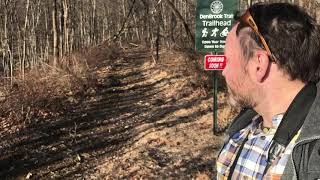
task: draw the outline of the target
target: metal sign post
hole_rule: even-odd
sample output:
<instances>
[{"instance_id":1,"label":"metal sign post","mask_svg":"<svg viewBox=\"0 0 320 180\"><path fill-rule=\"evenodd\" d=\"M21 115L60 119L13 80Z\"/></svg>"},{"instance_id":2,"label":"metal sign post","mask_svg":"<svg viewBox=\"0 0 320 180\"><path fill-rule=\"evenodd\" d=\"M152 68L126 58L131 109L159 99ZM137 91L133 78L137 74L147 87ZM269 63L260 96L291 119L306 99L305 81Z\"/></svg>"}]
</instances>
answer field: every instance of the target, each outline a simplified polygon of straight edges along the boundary
<instances>
[{"instance_id":1,"label":"metal sign post","mask_svg":"<svg viewBox=\"0 0 320 180\"><path fill-rule=\"evenodd\" d=\"M217 134L219 130L218 129L218 121L217 123L218 116L217 118L218 114L217 112L218 110L218 105L217 101L218 103L217 92L218 90L217 85L218 87L217 71L214 71L213 73L213 77L214 91L213 90L214 98L213 99L214 103L213 101L214 107L214 111L213 126L213 130L214 134Z\"/></svg>"},{"instance_id":2,"label":"metal sign post","mask_svg":"<svg viewBox=\"0 0 320 180\"><path fill-rule=\"evenodd\" d=\"M224 69L226 65L226 57L223 55L207 55L205 56L204 69L208 71L213 71L213 86L214 84L213 95L214 95L213 100L214 109L213 116L213 130L214 134L216 134L218 133L217 116L218 105L217 101L218 101L217 95L218 89L218 76L217 71L220 71Z\"/></svg>"},{"instance_id":3,"label":"metal sign post","mask_svg":"<svg viewBox=\"0 0 320 180\"><path fill-rule=\"evenodd\" d=\"M199 52L215 54L222 53L224 49L226 37L229 32L230 31L234 21L234 16L235 12L239 10L239 0L197 0L196 17L196 50ZM223 70L225 64L225 56L224 58L218 55L216 55L210 58L207 55L205 58L205 70L213 70L213 83L214 87L213 94L213 103L214 107L213 118L213 130L214 134L218 134L217 118L218 102L217 104L218 79L218 75L217 70ZM218 62L223 59L224 62Z\"/></svg>"}]
</instances>

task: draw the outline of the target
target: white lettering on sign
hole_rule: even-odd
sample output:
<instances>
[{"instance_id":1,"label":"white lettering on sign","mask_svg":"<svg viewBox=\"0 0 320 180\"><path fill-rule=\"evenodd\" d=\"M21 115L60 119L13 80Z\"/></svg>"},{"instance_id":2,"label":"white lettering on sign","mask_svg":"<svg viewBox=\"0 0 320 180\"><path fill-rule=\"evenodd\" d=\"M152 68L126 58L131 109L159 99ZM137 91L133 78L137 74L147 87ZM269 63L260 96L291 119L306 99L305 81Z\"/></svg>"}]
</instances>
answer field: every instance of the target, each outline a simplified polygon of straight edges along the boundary
<instances>
[{"instance_id":1,"label":"white lettering on sign","mask_svg":"<svg viewBox=\"0 0 320 180\"><path fill-rule=\"evenodd\" d=\"M209 21L203 20L202 22L203 26L231 26L231 22L232 24L231 20L227 21L223 21L215 20Z\"/></svg>"},{"instance_id":2,"label":"white lettering on sign","mask_svg":"<svg viewBox=\"0 0 320 180\"><path fill-rule=\"evenodd\" d=\"M221 14L210 14L206 15L200 14L200 19L222 19L223 17L223 15Z\"/></svg>"},{"instance_id":3,"label":"white lettering on sign","mask_svg":"<svg viewBox=\"0 0 320 180\"><path fill-rule=\"evenodd\" d=\"M234 14L224 14L224 18L228 18L233 19L234 18Z\"/></svg>"},{"instance_id":4,"label":"white lettering on sign","mask_svg":"<svg viewBox=\"0 0 320 180\"><path fill-rule=\"evenodd\" d=\"M204 45L204 48L211 48L224 49L225 47L226 46L221 44L219 45Z\"/></svg>"},{"instance_id":5,"label":"white lettering on sign","mask_svg":"<svg viewBox=\"0 0 320 180\"><path fill-rule=\"evenodd\" d=\"M211 41L209 40L202 40L202 44L211 44Z\"/></svg>"},{"instance_id":6,"label":"white lettering on sign","mask_svg":"<svg viewBox=\"0 0 320 180\"><path fill-rule=\"evenodd\" d=\"M225 68L226 64L226 57L221 55L206 55L205 57L204 66L205 70L223 70Z\"/></svg>"},{"instance_id":7,"label":"white lettering on sign","mask_svg":"<svg viewBox=\"0 0 320 180\"><path fill-rule=\"evenodd\" d=\"M204 48L218 48L216 46L218 45L204 45Z\"/></svg>"},{"instance_id":8,"label":"white lettering on sign","mask_svg":"<svg viewBox=\"0 0 320 180\"><path fill-rule=\"evenodd\" d=\"M221 57L209 57L208 60L209 64L211 62L224 62L224 58L225 59L222 55Z\"/></svg>"},{"instance_id":9,"label":"white lettering on sign","mask_svg":"<svg viewBox=\"0 0 320 180\"><path fill-rule=\"evenodd\" d=\"M200 14L200 19L206 19L204 20L209 19L209 20L212 19L217 19L228 18L233 19L234 15L232 14Z\"/></svg>"},{"instance_id":10,"label":"white lettering on sign","mask_svg":"<svg viewBox=\"0 0 320 180\"><path fill-rule=\"evenodd\" d=\"M215 69L219 68L219 64L209 64L209 68L211 69Z\"/></svg>"}]
</instances>

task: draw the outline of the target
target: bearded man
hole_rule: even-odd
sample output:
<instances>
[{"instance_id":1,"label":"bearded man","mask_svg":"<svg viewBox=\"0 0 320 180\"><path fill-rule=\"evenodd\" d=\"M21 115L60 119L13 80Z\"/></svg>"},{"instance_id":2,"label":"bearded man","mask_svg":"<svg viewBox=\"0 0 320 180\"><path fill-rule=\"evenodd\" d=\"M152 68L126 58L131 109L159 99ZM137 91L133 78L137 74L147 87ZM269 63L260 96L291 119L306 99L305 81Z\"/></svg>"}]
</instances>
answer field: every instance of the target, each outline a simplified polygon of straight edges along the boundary
<instances>
[{"instance_id":1,"label":"bearded man","mask_svg":"<svg viewBox=\"0 0 320 180\"><path fill-rule=\"evenodd\" d=\"M228 136L217 158L217 179L320 179L320 86L319 82L320 62L320 32L315 20L299 7L288 3L279 3L263 4L259 3L252 6L241 16L227 36L225 50L225 55L228 63L222 73L226 80L231 101L245 109L233 122L227 131Z\"/></svg>"}]
</instances>

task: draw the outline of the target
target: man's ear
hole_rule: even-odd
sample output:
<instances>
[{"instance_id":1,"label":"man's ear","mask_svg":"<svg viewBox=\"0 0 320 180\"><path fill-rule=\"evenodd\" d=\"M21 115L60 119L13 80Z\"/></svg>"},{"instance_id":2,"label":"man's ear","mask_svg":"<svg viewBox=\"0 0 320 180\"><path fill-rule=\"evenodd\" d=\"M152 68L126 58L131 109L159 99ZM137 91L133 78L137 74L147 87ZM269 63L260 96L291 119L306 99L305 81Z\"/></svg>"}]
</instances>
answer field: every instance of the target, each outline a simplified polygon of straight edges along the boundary
<instances>
[{"instance_id":1,"label":"man's ear","mask_svg":"<svg viewBox=\"0 0 320 180\"><path fill-rule=\"evenodd\" d=\"M264 52L259 52L259 50L256 54L255 71L256 80L259 82L263 82L264 80L267 76L269 72L270 65L269 56Z\"/></svg>"}]
</instances>

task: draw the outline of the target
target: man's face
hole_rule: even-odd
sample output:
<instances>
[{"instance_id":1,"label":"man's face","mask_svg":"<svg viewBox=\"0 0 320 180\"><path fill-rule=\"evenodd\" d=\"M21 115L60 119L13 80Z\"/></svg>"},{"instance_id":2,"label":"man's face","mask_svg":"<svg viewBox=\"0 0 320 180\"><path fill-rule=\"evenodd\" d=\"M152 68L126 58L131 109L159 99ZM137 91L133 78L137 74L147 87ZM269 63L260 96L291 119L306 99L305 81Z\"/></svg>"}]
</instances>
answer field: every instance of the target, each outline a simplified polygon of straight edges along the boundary
<instances>
[{"instance_id":1,"label":"man's face","mask_svg":"<svg viewBox=\"0 0 320 180\"><path fill-rule=\"evenodd\" d=\"M239 105L243 107L253 107L254 103L252 99L250 90L252 90L252 83L250 83L250 79L246 70L246 66L249 64L244 60L242 58L241 53L241 49L239 39L236 35L236 29L238 25L235 25L227 36L225 50L225 55L227 59L227 64L225 68L221 74L225 77L228 88L229 96L229 100L232 105Z\"/></svg>"}]
</instances>

